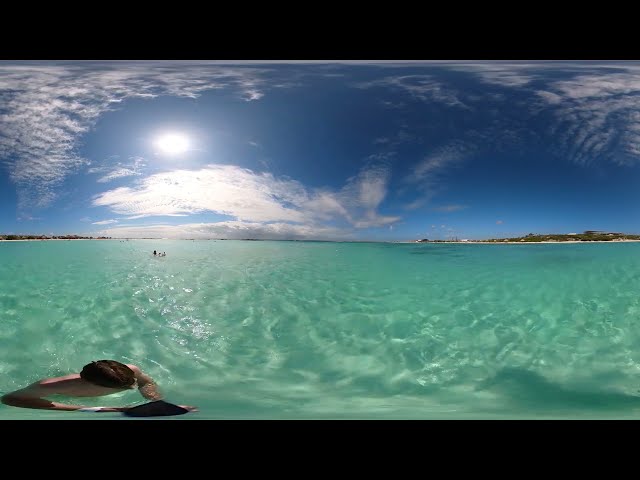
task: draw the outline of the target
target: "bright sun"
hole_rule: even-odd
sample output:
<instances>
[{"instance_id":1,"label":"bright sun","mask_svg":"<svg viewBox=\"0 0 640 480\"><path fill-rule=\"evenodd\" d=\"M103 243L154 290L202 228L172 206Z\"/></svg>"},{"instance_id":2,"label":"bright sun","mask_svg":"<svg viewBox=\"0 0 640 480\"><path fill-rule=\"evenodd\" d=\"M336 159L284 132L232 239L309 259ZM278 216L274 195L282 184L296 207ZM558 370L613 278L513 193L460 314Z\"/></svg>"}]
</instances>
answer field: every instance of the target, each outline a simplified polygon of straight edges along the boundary
<instances>
[{"instance_id":1,"label":"bright sun","mask_svg":"<svg viewBox=\"0 0 640 480\"><path fill-rule=\"evenodd\" d=\"M188 139L184 135L176 134L167 134L158 138L156 142L157 147L163 152L171 154L175 154L184 152L188 149L189 145Z\"/></svg>"}]
</instances>

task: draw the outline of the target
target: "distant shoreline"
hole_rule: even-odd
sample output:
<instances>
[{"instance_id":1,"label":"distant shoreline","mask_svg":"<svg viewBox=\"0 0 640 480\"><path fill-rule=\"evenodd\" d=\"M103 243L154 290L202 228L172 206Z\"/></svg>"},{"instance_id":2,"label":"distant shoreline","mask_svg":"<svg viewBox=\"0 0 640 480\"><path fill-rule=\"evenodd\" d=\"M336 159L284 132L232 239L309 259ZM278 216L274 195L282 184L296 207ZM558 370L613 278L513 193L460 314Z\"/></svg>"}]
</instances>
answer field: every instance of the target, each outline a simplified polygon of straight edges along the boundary
<instances>
[{"instance_id":1,"label":"distant shoreline","mask_svg":"<svg viewBox=\"0 0 640 480\"><path fill-rule=\"evenodd\" d=\"M419 242L415 241L397 242L393 243L422 244L476 244L499 245L524 245L547 244L579 244L602 243L629 243L640 242L640 240L635 240L629 239L627 240L587 240L583 241L579 240L555 241L539 241L533 242L519 241L515 242L511 241L469 241L465 242L457 241L441 241Z\"/></svg>"},{"instance_id":2,"label":"distant shoreline","mask_svg":"<svg viewBox=\"0 0 640 480\"><path fill-rule=\"evenodd\" d=\"M261 241L293 241L301 243L310 242L339 243L370 243L413 244L445 244L468 245L478 244L487 245L524 245L547 244L579 244L602 243L635 243L640 242L640 239L586 240L548 241L538 241L534 242L518 241L445 241L431 241L423 242L411 240L405 241L342 241L320 240L282 240L270 239ZM0 239L0 242L36 242L59 241L125 241L148 240L158 241L169 240L194 241L192 240L205 241L216 241L220 240L231 241L254 241L246 239L182 239L160 238L121 238L95 239L86 238L68 239L60 238L58 239L18 239L12 240Z\"/></svg>"},{"instance_id":3,"label":"distant shoreline","mask_svg":"<svg viewBox=\"0 0 640 480\"><path fill-rule=\"evenodd\" d=\"M16 239L14 240L0 239L0 242L32 242L53 241L71 241L98 240L103 241L109 239L88 239L90 238L67 239L61 238L63 239Z\"/></svg>"}]
</instances>

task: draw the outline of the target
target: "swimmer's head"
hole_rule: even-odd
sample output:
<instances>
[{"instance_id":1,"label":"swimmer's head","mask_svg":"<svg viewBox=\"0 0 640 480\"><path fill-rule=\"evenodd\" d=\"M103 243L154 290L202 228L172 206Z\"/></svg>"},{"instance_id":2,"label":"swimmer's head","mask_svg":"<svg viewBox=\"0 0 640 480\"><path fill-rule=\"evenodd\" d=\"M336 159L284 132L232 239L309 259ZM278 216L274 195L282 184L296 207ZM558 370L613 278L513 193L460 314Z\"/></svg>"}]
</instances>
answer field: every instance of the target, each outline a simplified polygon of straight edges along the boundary
<instances>
[{"instance_id":1,"label":"swimmer's head","mask_svg":"<svg viewBox=\"0 0 640 480\"><path fill-rule=\"evenodd\" d=\"M134 371L126 365L113 360L101 360L94 361L89 364L85 365L80 373L81 378L90 383L101 386L111 388L134 388L136 381Z\"/></svg>"}]
</instances>

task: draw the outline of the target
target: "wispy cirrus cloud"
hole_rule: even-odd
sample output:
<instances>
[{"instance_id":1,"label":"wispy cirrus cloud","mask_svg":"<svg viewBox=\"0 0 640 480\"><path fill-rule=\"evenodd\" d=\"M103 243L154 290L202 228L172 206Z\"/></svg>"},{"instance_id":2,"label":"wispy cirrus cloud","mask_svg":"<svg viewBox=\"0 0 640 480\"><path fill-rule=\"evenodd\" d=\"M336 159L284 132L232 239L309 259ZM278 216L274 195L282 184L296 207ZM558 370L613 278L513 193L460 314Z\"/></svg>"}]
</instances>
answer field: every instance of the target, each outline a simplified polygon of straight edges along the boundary
<instances>
[{"instance_id":1,"label":"wispy cirrus cloud","mask_svg":"<svg viewBox=\"0 0 640 480\"><path fill-rule=\"evenodd\" d=\"M543 76L549 67L549 64L515 63L477 63L473 62L458 66L449 67L456 70L461 70L475 74L484 82L501 86L510 87L523 87Z\"/></svg>"},{"instance_id":2,"label":"wispy cirrus cloud","mask_svg":"<svg viewBox=\"0 0 640 480\"><path fill-rule=\"evenodd\" d=\"M266 224L255 222L227 221L214 223L192 223L176 225L161 225L123 226L105 229L95 232L98 235L109 236L119 238L136 238L213 239L217 238L234 239L248 239L279 240L283 239L296 240L314 239L319 240L327 240L348 239L354 236L353 231L333 227L305 225L298 225L286 223L272 223Z\"/></svg>"},{"instance_id":3,"label":"wispy cirrus cloud","mask_svg":"<svg viewBox=\"0 0 640 480\"><path fill-rule=\"evenodd\" d=\"M434 206L431 210L438 212L442 212L446 213L458 211L468 208L468 206L464 205L458 205L454 204L452 205L446 205L435 207Z\"/></svg>"},{"instance_id":4,"label":"wispy cirrus cloud","mask_svg":"<svg viewBox=\"0 0 640 480\"><path fill-rule=\"evenodd\" d=\"M118 178L141 175L140 172L133 169L127 168L116 168L102 177L97 180L98 183L106 183Z\"/></svg>"},{"instance_id":5,"label":"wispy cirrus cloud","mask_svg":"<svg viewBox=\"0 0 640 480\"><path fill-rule=\"evenodd\" d=\"M542 98L545 102L549 104L554 105L560 104L563 100L562 96L555 93L546 91L545 90L541 90L536 92L537 95Z\"/></svg>"},{"instance_id":6,"label":"wispy cirrus cloud","mask_svg":"<svg viewBox=\"0 0 640 480\"><path fill-rule=\"evenodd\" d=\"M354 225L357 228L368 228L381 227L395 223L402 218L398 216L388 216L371 213L369 212L361 219L355 222Z\"/></svg>"},{"instance_id":7,"label":"wispy cirrus cloud","mask_svg":"<svg viewBox=\"0 0 640 480\"><path fill-rule=\"evenodd\" d=\"M89 162L78 153L76 146L78 139L89 131L101 115L131 98L154 98L162 95L195 98L208 89L233 88L248 100L260 99L266 86L261 76L265 69L199 64L190 64L187 68L179 63L153 63L153 69L148 63L124 63L115 64L72 64L52 66L36 65L0 65L0 154L13 182L17 185L19 209L49 206L56 197L56 189L66 177Z\"/></svg>"},{"instance_id":8,"label":"wispy cirrus cloud","mask_svg":"<svg viewBox=\"0 0 640 480\"><path fill-rule=\"evenodd\" d=\"M247 101L251 101L258 100L264 96L264 93L261 92L253 89L249 89L251 90L248 90L244 93L243 98Z\"/></svg>"},{"instance_id":9,"label":"wispy cirrus cloud","mask_svg":"<svg viewBox=\"0 0 640 480\"><path fill-rule=\"evenodd\" d=\"M451 239L455 237L458 233L456 229L452 226L444 224L439 225L431 225L427 232L428 238L441 239Z\"/></svg>"},{"instance_id":10,"label":"wispy cirrus cloud","mask_svg":"<svg viewBox=\"0 0 640 480\"><path fill-rule=\"evenodd\" d=\"M539 97L545 102L555 119L550 131L558 140L555 146L561 156L581 165L588 165L594 162L605 160L621 165L633 165L639 163L640 143L640 70L634 65L626 69L623 65L612 72L610 68L602 68L601 73L590 73L548 83L546 89L538 92Z\"/></svg>"},{"instance_id":11,"label":"wispy cirrus cloud","mask_svg":"<svg viewBox=\"0 0 640 480\"><path fill-rule=\"evenodd\" d=\"M487 118L488 129L477 131L476 143L508 141L511 137L524 136L532 113L549 113L555 120L549 131L554 139L552 145L562 156L580 164L587 164L601 157L622 165L636 164L640 148L640 121L637 111L640 106L639 65L629 62L601 65L591 62L292 62L304 64L319 64L336 71L330 75L346 75L348 64L380 65L381 77L370 81L348 84L356 88L403 92L407 95L380 99L388 108L409 105L411 101L421 104L436 103L464 113L495 112L495 120ZM89 132L103 113L119 108L129 99L151 99L165 95L197 99L204 91L229 88L238 96L248 101L258 101L268 89L294 86L289 77L297 79L319 74L316 70L288 71L287 78L272 78L273 65L284 62L162 62L71 63L54 65L20 64L0 64L0 158L17 187L20 210L50 205L56 198L57 189L67 177L90 163L77 149L78 140ZM103 173L98 182L105 183L128 176L140 176L140 171L125 165ZM379 136L379 144L388 149L413 139ZM464 72L477 81L468 90L462 89L456 81ZM394 68L424 68L424 74L394 75ZM514 102L508 91L526 92ZM521 109L510 117L505 115L506 110ZM472 134L460 136L472 143ZM403 131L408 136L416 132Z\"/></svg>"},{"instance_id":12,"label":"wispy cirrus cloud","mask_svg":"<svg viewBox=\"0 0 640 480\"><path fill-rule=\"evenodd\" d=\"M415 186L420 195L416 199L405 206L406 209L413 210L421 207L427 204L432 197L435 196L442 187L442 183L447 172L456 167L460 166L467 157L476 151L477 147L473 144L466 142L458 141L454 141L442 147L437 148L414 166L410 174L404 178L404 183Z\"/></svg>"},{"instance_id":13,"label":"wispy cirrus cloud","mask_svg":"<svg viewBox=\"0 0 640 480\"><path fill-rule=\"evenodd\" d=\"M399 75L397 76L387 76L380 79L365 82L361 82L354 85L359 88L377 88L396 89L407 93L417 99L424 101L433 101L441 103L451 107L457 107L468 109L469 107L459 99L460 93L449 85L444 83L432 75Z\"/></svg>"},{"instance_id":14,"label":"wispy cirrus cloud","mask_svg":"<svg viewBox=\"0 0 640 480\"><path fill-rule=\"evenodd\" d=\"M382 106L392 109L398 109L404 107L405 107L406 104L402 102L393 102L385 100L382 100L381 103Z\"/></svg>"},{"instance_id":15,"label":"wispy cirrus cloud","mask_svg":"<svg viewBox=\"0 0 640 480\"><path fill-rule=\"evenodd\" d=\"M392 135L377 138L373 140L374 145L376 145L388 148L394 148L400 145L412 142L419 140L416 135L409 132L407 125L404 125L398 132Z\"/></svg>"},{"instance_id":16,"label":"wispy cirrus cloud","mask_svg":"<svg viewBox=\"0 0 640 480\"><path fill-rule=\"evenodd\" d=\"M109 219L109 220L98 221L96 222L92 222L93 225L106 225L111 224L118 223L118 220L113 219Z\"/></svg>"},{"instance_id":17,"label":"wispy cirrus cloud","mask_svg":"<svg viewBox=\"0 0 640 480\"><path fill-rule=\"evenodd\" d=\"M637 165L640 151L640 116L636 113L640 107L640 65L636 62L472 62L458 65L450 65L446 68L475 74L482 82L519 91L523 96L517 101L525 118L532 115L550 115L553 119L547 131L538 133L548 135L548 147L562 158L580 165L586 166L596 162L606 161L622 165Z\"/></svg>"},{"instance_id":18,"label":"wispy cirrus cloud","mask_svg":"<svg viewBox=\"0 0 640 480\"><path fill-rule=\"evenodd\" d=\"M387 194L390 174L388 167L382 165L378 165L363 170L355 177L351 178L346 186L343 190L340 195L344 204L364 213L356 220L352 224L357 228L365 228L378 227L399 221L401 217L380 215L377 210Z\"/></svg>"},{"instance_id":19,"label":"wispy cirrus cloud","mask_svg":"<svg viewBox=\"0 0 640 480\"><path fill-rule=\"evenodd\" d=\"M566 75L578 75L599 68L603 65L591 62L543 61L502 61L498 62L458 62L441 65L450 70L473 74L485 83L505 87L523 88L530 87L537 82L546 82L559 72ZM610 68L616 68L615 64L610 66Z\"/></svg>"},{"instance_id":20,"label":"wispy cirrus cloud","mask_svg":"<svg viewBox=\"0 0 640 480\"><path fill-rule=\"evenodd\" d=\"M451 143L437 149L423 159L414 166L410 175L406 176L404 180L405 184L413 185L418 193L418 197L410 203L406 204L404 208L408 210L414 210L425 206L443 187L444 178L449 170L461 165L465 158L474 152L476 148L473 144L457 141ZM464 206L454 205L439 208L447 208L450 210L439 210L442 211L454 211L458 209L464 208Z\"/></svg>"},{"instance_id":21,"label":"wispy cirrus cloud","mask_svg":"<svg viewBox=\"0 0 640 480\"><path fill-rule=\"evenodd\" d=\"M377 210L386 196L389 174L387 168L378 166L364 169L357 175L349 179L344 187L337 191L318 189L311 190L294 180L277 178L269 173L258 173L232 165L209 165L199 170L177 170L152 175L140 181L133 187L122 187L104 192L94 197L92 205L107 207L115 213L131 218L139 218L157 216L177 216L211 212L229 216L240 222L286 222L297 224L315 225L322 221L342 219L358 229L386 225L400 218L380 215Z\"/></svg>"},{"instance_id":22,"label":"wispy cirrus cloud","mask_svg":"<svg viewBox=\"0 0 640 480\"><path fill-rule=\"evenodd\" d=\"M415 165L412 174L407 179L408 182L430 185L436 181L437 177L443 173L448 168L460 164L463 159L467 155L473 150L473 146L462 142L453 142L443 147L440 147L431 154L427 156L420 162Z\"/></svg>"},{"instance_id":23,"label":"wispy cirrus cloud","mask_svg":"<svg viewBox=\"0 0 640 480\"><path fill-rule=\"evenodd\" d=\"M138 176L142 174L142 170L146 165L145 160L141 157L130 157L128 162L117 162L115 166L111 165L105 165L97 167L92 167L86 172L90 174L100 173L105 174L96 181L99 183L106 183L119 178L134 176Z\"/></svg>"}]
</instances>

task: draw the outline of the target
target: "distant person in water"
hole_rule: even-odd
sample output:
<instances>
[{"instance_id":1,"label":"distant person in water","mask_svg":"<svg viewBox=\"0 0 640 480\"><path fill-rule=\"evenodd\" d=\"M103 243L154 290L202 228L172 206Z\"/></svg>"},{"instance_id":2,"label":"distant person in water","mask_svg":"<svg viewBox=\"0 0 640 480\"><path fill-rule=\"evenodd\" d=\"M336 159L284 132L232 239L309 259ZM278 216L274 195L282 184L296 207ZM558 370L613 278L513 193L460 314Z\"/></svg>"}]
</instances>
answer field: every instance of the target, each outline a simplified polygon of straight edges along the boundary
<instances>
[{"instance_id":1,"label":"distant person in water","mask_svg":"<svg viewBox=\"0 0 640 480\"><path fill-rule=\"evenodd\" d=\"M156 250L154 250L153 253L154 256L158 255L157 254Z\"/></svg>"},{"instance_id":2,"label":"distant person in water","mask_svg":"<svg viewBox=\"0 0 640 480\"><path fill-rule=\"evenodd\" d=\"M35 409L70 411L115 412L125 412L133 407L87 407L80 405L72 405L51 401L44 398L53 395L62 395L72 397L95 397L108 395L136 388L145 399L155 401L163 399L154 380L134 365L121 363L113 360L98 360L84 366L81 372L59 377L49 378L38 381L22 389L3 395L1 400L3 404L16 407ZM196 407L186 406L180 406L193 412Z\"/></svg>"}]
</instances>

